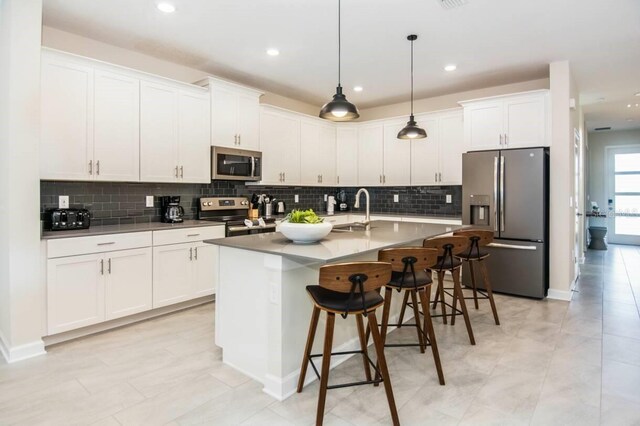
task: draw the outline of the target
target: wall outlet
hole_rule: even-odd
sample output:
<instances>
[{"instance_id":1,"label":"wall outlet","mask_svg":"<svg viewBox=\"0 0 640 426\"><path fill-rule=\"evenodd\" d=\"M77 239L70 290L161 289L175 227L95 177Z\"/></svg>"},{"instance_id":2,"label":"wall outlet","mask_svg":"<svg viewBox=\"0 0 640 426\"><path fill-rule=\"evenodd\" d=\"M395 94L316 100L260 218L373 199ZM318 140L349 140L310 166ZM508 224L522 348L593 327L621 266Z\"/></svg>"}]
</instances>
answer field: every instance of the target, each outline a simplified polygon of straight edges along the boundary
<instances>
[{"instance_id":1,"label":"wall outlet","mask_svg":"<svg viewBox=\"0 0 640 426\"><path fill-rule=\"evenodd\" d=\"M150 195L152 196L147 195L149 196L146 196L146 207L149 208L153 208L154 206L154 196Z\"/></svg>"},{"instance_id":2,"label":"wall outlet","mask_svg":"<svg viewBox=\"0 0 640 426\"><path fill-rule=\"evenodd\" d=\"M61 195L60 197L59 195L59 203L58 207L61 209L68 209L69 207L69 196L65 195Z\"/></svg>"},{"instance_id":3,"label":"wall outlet","mask_svg":"<svg viewBox=\"0 0 640 426\"><path fill-rule=\"evenodd\" d=\"M327 202L328 200L328 195L326 194L324 194L324 201Z\"/></svg>"},{"instance_id":4,"label":"wall outlet","mask_svg":"<svg viewBox=\"0 0 640 426\"><path fill-rule=\"evenodd\" d=\"M398 203L399 201L399 194L394 194L393 199L394 203Z\"/></svg>"},{"instance_id":5,"label":"wall outlet","mask_svg":"<svg viewBox=\"0 0 640 426\"><path fill-rule=\"evenodd\" d=\"M447 194L446 197L446 203L452 203L452 198L451 194Z\"/></svg>"},{"instance_id":6,"label":"wall outlet","mask_svg":"<svg viewBox=\"0 0 640 426\"><path fill-rule=\"evenodd\" d=\"M296 194L294 196L294 201L295 203L299 203L299 196L300 195Z\"/></svg>"}]
</instances>

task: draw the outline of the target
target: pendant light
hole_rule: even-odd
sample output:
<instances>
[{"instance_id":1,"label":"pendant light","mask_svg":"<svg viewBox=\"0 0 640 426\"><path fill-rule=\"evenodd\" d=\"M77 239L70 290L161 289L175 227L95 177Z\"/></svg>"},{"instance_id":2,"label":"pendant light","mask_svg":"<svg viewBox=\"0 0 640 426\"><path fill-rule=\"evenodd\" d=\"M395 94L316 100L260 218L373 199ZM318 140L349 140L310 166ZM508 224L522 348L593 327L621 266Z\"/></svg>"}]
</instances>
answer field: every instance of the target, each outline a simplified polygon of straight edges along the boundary
<instances>
[{"instance_id":1,"label":"pendant light","mask_svg":"<svg viewBox=\"0 0 640 426\"><path fill-rule=\"evenodd\" d=\"M413 42L417 39L417 35L410 35L406 38L411 42L411 111L410 118L405 127L398 133L397 138L400 139L421 139L427 137L426 131L418 126L414 118L413 111L413 59L414 55L413 50Z\"/></svg>"},{"instance_id":2,"label":"pendant light","mask_svg":"<svg viewBox=\"0 0 640 426\"><path fill-rule=\"evenodd\" d=\"M321 118L333 121L348 121L356 119L360 116L357 107L353 104L347 101L346 96L342 93L341 80L341 28L340 13L341 9L340 4L340 0L338 0L338 86L332 100L324 105L321 110L319 116Z\"/></svg>"}]
</instances>

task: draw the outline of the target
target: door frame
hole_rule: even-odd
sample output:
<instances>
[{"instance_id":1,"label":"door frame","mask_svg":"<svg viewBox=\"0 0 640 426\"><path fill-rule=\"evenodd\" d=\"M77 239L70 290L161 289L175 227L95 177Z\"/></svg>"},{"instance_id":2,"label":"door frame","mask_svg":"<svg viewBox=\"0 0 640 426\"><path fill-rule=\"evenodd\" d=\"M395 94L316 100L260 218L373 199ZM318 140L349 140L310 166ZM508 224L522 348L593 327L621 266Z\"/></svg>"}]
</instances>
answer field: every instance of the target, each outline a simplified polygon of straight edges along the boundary
<instances>
[{"instance_id":1,"label":"door frame","mask_svg":"<svg viewBox=\"0 0 640 426\"><path fill-rule=\"evenodd\" d=\"M615 200L615 180L614 176L615 173L613 161L616 150L619 154L622 151L636 152L640 153L640 144L630 144L628 145L615 145L605 147L604 181L608 212L607 217L607 242L615 244L619 244L640 245L640 236L628 236L626 235L616 236L615 229L615 219L616 217L615 208L609 205L609 200ZM640 190L636 193L629 193L633 195L640 195Z\"/></svg>"}]
</instances>

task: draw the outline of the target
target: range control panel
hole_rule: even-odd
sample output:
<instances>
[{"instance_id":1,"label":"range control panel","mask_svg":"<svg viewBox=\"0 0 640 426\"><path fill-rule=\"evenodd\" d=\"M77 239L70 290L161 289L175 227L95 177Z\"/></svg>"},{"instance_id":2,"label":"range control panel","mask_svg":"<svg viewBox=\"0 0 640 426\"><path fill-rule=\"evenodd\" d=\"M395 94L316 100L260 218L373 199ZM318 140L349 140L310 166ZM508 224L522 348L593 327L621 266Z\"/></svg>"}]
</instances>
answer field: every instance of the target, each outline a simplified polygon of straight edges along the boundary
<instances>
[{"instance_id":1,"label":"range control panel","mask_svg":"<svg viewBox=\"0 0 640 426\"><path fill-rule=\"evenodd\" d=\"M202 211L231 210L244 209L249 209L249 199L242 197L204 197L200 198L199 205L199 209Z\"/></svg>"}]
</instances>

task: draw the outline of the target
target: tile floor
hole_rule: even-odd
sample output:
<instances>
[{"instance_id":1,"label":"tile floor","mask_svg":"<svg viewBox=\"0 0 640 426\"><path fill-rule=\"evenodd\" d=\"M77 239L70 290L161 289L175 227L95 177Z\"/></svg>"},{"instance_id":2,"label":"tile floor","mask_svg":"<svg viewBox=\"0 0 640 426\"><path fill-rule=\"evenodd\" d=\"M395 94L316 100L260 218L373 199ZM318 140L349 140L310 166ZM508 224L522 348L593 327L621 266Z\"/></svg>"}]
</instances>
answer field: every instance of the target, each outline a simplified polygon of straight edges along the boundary
<instances>
[{"instance_id":1,"label":"tile floor","mask_svg":"<svg viewBox=\"0 0 640 426\"><path fill-rule=\"evenodd\" d=\"M640 319L637 302L640 298L640 247L612 246L608 252L588 252L573 302L539 301L501 296L497 299L502 326L493 325L488 304L473 312L473 325L478 345L470 347L462 320L454 327L435 322L447 385L439 387L430 353L422 355L410 348L387 349L388 358L400 419L403 425L527 424L544 425L640 425ZM213 343L214 304L208 305L50 348L48 355L11 365L0 364L0 425L25 424L170 425L310 425L314 423L318 382L281 403L264 394L258 384L221 363L221 352ZM369 386L329 391L325 425L391 424L383 390ZM333 380L361 375L360 359L352 358L332 372ZM390 341L414 336L414 330L394 332Z\"/></svg>"}]
</instances>

